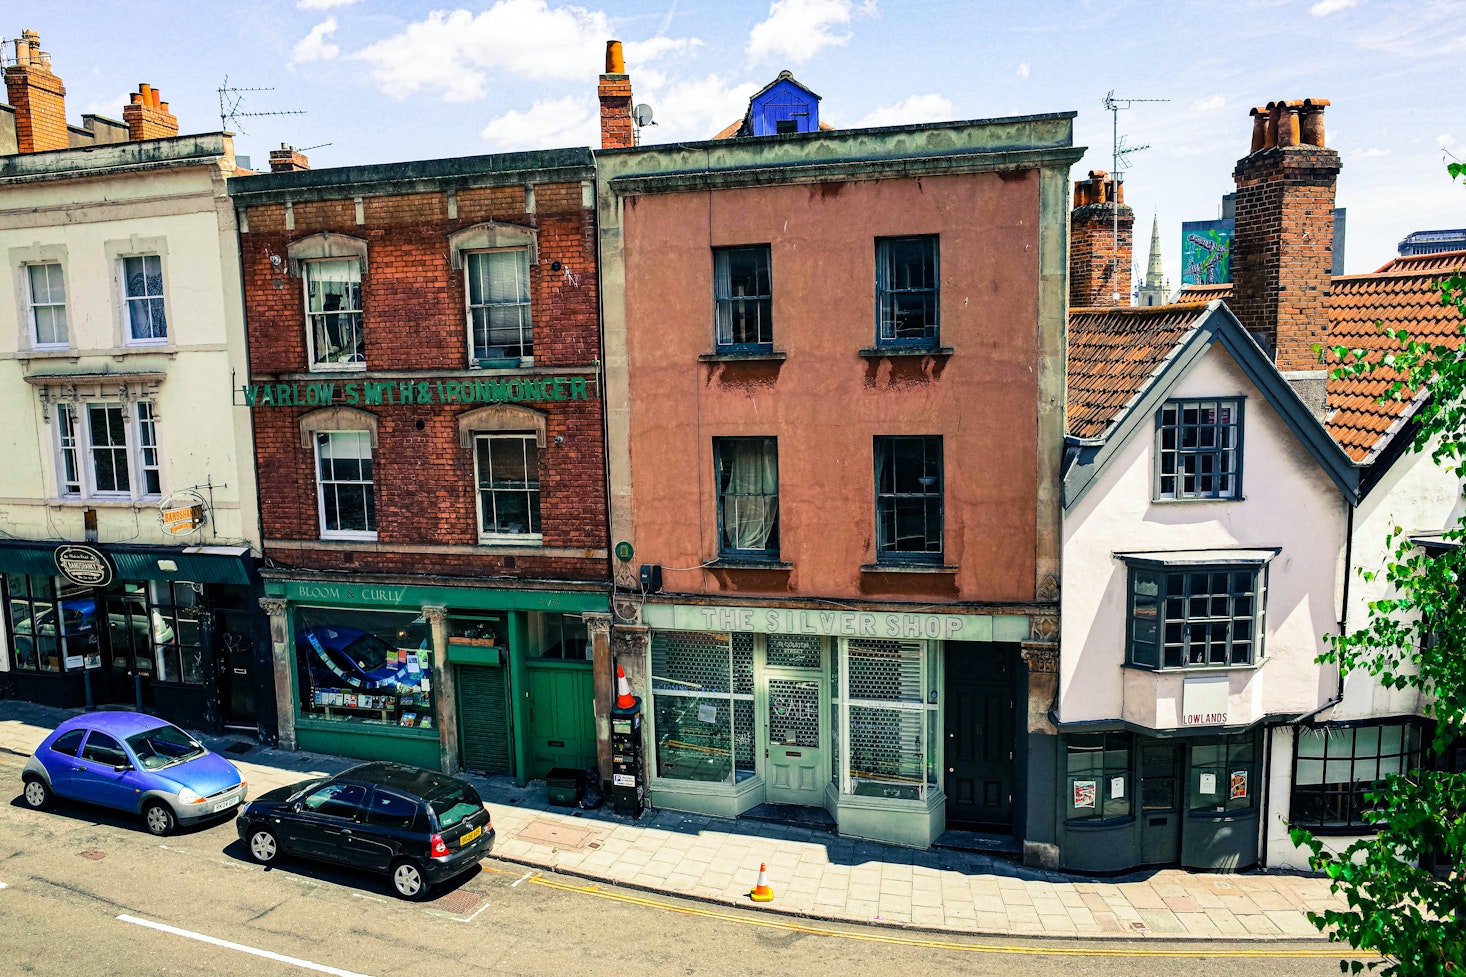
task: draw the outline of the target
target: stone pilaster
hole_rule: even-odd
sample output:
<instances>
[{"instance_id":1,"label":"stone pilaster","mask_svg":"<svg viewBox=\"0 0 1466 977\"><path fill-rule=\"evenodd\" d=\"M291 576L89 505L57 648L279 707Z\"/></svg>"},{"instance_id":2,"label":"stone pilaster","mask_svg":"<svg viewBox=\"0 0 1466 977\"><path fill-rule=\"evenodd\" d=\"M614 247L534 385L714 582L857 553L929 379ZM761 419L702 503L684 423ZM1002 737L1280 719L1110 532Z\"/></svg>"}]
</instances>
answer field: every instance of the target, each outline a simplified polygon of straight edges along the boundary
<instances>
[{"instance_id":1,"label":"stone pilaster","mask_svg":"<svg viewBox=\"0 0 1466 977\"><path fill-rule=\"evenodd\" d=\"M293 650L291 646L287 615L288 601L278 598L261 598L259 603L263 610L269 615L274 684L276 702L278 733L278 745L281 750L292 751L296 750L295 725L296 711L293 690Z\"/></svg>"},{"instance_id":2,"label":"stone pilaster","mask_svg":"<svg viewBox=\"0 0 1466 977\"><path fill-rule=\"evenodd\" d=\"M423 605L421 610L430 625L434 655L433 684L432 691L436 722L440 740L440 771L451 774L458 772L460 755L456 701L456 689L452 665L448 662L447 609L442 605Z\"/></svg>"},{"instance_id":3,"label":"stone pilaster","mask_svg":"<svg viewBox=\"0 0 1466 977\"><path fill-rule=\"evenodd\" d=\"M594 712L596 725L597 765L603 783L610 781L612 773L612 755L610 737L610 713L615 697L614 671L610 645L611 618L609 614L586 613L582 615L592 647L594 691Z\"/></svg>"}]
</instances>

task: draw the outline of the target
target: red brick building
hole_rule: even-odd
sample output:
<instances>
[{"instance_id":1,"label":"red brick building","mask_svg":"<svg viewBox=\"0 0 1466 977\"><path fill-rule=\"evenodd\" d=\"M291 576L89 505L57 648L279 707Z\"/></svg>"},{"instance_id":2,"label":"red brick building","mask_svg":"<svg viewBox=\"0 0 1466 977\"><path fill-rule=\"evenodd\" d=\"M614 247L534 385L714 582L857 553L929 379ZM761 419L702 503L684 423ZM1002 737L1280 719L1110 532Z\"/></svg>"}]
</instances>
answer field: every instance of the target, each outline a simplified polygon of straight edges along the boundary
<instances>
[{"instance_id":1,"label":"red brick building","mask_svg":"<svg viewBox=\"0 0 1466 977\"><path fill-rule=\"evenodd\" d=\"M252 412L256 445L282 742L299 748L536 777L555 767L583 768L596 761L592 661L604 646L608 570L592 160L587 150L564 150L312 171L298 150L272 152L272 174L230 184L239 213L251 374L236 385L235 404Z\"/></svg>"}]
</instances>

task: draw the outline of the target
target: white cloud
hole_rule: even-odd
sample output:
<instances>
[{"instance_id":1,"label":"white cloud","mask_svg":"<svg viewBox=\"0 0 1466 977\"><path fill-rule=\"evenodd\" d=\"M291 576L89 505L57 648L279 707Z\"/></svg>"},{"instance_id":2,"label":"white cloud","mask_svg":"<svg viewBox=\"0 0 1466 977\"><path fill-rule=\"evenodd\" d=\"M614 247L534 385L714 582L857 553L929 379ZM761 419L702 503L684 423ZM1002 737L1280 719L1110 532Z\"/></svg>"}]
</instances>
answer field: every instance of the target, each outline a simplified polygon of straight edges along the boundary
<instances>
[{"instance_id":1,"label":"white cloud","mask_svg":"<svg viewBox=\"0 0 1466 977\"><path fill-rule=\"evenodd\" d=\"M856 14L869 15L875 12L874 0L857 5L853 0L772 0L769 16L751 29L745 52L755 61L781 56L796 64L804 63L824 48L846 44L850 39L850 32L836 33L837 29L848 25Z\"/></svg>"},{"instance_id":2,"label":"white cloud","mask_svg":"<svg viewBox=\"0 0 1466 977\"><path fill-rule=\"evenodd\" d=\"M1190 108L1194 111L1201 111L1205 112L1216 111L1226 107L1226 99L1224 95L1220 94L1213 94L1213 95L1202 98L1194 102Z\"/></svg>"},{"instance_id":3,"label":"white cloud","mask_svg":"<svg viewBox=\"0 0 1466 977\"><path fill-rule=\"evenodd\" d=\"M639 85L637 101L653 105L657 126L642 130L642 143L664 143L683 138L694 139L708 138L745 116L749 98L762 86L752 83L732 84L715 73L700 79L670 79L658 73L649 72L636 79Z\"/></svg>"},{"instance_id":4,"label":"white cloud","mask_svg":"<svg viewBox=\"0 0 1466 977\"><path fill-rule=\"evenodd\" d=\"M291 65L319 61L334 60L340 56L341 50L339 46L326 40L338 27L335 17L330 17L311 29L307 36L297 43L293 49L290 61Z\"/></svg>"},{"instance_id":5,"label":"white cloud","mask_svg":"<svg viewBox=\"0 0 1466 977\"><path fill-rule=\"evenodd\" d=\"M481 132L481 137L497 151L542 149L570 146L599 146L599 105L593 96L571 96L559 99L538 101L526 112L512 110L490 121Z\"/></svg>"},{"instance_id":6,"label":"white cloud","mask_svg":"<svg viewBox=\"0 0 1466 977\"><path fill-rule=\"evenodd\" d=\"M1030 68L1028 63L1022 63L1018 66L1016 74L1020 78L1025 79L1029 77L1030 73Z\"/></svg>"},{"instance_id":7,"label":"white cloud","mask_svg":"<svg viewBox=\"0 0 1466 977\"><path fill-rule=\"evenodd\" d=\"M1437 137L1436 140L1437 145L1442 148L1448 149L1452 147L1456 144L1456 139L1451 133L1443 133Z\"/></svg>"},{"instance_id":8,"label":"white cloud","mask_svg":"<svg viewBox=\"0 0 1466 977\"><path fill-rule=\"evenodd\" d=\"M1379 147L1358 148L1351 152L1350 156L1354 158L1376 158L1390 155L1390 150Z\"/></svg>"},{"instance_id":9,"label":"white cloud","mask_svg":"<svg viewBox=\"0 0 1466 977\"><path fill-rule=\"evenodd\" d=\"M351 56L372 64L372 73L387 94L400 99L420 90L438 91L445 101L469 101L486 96L490 69L538 80L574 80L585 82L603 71L605 40L614 36L605 13L574 6L550 8L545 0L499 0L478 15L464 9L431 11L425 19L411 23L400 34L377 42ZM630 52L644 60L689 51L700 43L694 39L658 37L626 45ZM632 61L632 70L641 69L641 61Z\"/></svg>"},{"instance_id":10,"label":"white cloud","mask_svg":"<svg viewBox=\"0 0 1466 977\"><path fill-rule=\"evenodd\" d=\"M361 1L359 0L297 0L297 8L311 10L325 10L343 6L347 6Z\"/></svg>"},{"instance_id":11,"label":"white cloud","mask_svg":"<svg viewBox=\"0 0 1466 977\"><path fill-rule=\"evenodd\" d=\"M131 92L123 92L108 98L103 98L93 101L81 106L79 112L83 115L89 114L101 116L118 122L122 119L123 107L130 102Z\"/></svg>"},{"instance_id":12,"label":"white cloud","mask_svg":"<svg viewBox=\"0 0 1466 977\"><path fill-rule=\"evenodd\" d=\"M952 103L944 96L935 93L911 96L899 103L877 108L855 123L856 128L914 124L950 120L953 113Z\"/></svg>"},{"instance_id":13,"label":"white cloud","mask_svg":"<svg viewBox=\"0 0 1466 977\"><path fill-rule=\"evenodd\" d=\"M1357 6L1362 0L1320 0L1309 9L1309 13L1315 17L1324 17L1342 10Z\"/></svg>"}]
</instances>

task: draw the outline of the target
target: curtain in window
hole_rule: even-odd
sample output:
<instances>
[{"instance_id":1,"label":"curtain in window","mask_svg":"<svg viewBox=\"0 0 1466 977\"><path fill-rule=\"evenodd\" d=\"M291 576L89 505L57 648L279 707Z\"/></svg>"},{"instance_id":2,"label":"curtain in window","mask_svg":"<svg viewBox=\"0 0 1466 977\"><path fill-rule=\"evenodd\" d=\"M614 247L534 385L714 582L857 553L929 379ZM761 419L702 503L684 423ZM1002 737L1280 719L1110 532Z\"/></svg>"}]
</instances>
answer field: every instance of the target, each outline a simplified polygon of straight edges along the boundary
<instances>
[{"instance_id":1,"label":"curtain in window","mask_svg":"<svg viewBox=\"0 0 1466 977\"><path fill-rule=\"evenodd\" d=\"M724 548L732 550L768 550L777 521L778 508L777 441L771 438L732 439L721 444L725 469L722 505Z\"/></svg>"}]
</instances>

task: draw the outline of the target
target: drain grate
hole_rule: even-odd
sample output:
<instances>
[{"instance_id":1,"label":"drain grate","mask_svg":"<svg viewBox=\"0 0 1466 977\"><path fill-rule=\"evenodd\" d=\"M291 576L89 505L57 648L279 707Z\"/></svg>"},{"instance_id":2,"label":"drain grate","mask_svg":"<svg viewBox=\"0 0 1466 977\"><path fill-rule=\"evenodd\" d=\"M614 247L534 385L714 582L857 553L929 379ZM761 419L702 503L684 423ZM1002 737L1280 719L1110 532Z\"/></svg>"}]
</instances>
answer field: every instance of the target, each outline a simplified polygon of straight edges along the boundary
<instances>
[{"instance_id":1,"label":"drain grate","mask_svg":"<svg viewBox=\"0 0 1466 977\"><path fill-rule=\"evenodd\" d=\"M95 849L87 849L78 852L79 857L90 860L98 861L106 858L106 852Z\"/></svg>"},{"instance_id":2,"label":"drain grate","mask_svg":"<svg viewBox=\"0 0 1466 977\"><path fill-rule=\"evenodd\" d=\"M483 902L484 896L462 888L448 893L432 902L433 908L442 912L454 915L467 915L477 908Z\"/></svg>"}]
</instances>

